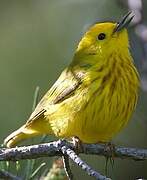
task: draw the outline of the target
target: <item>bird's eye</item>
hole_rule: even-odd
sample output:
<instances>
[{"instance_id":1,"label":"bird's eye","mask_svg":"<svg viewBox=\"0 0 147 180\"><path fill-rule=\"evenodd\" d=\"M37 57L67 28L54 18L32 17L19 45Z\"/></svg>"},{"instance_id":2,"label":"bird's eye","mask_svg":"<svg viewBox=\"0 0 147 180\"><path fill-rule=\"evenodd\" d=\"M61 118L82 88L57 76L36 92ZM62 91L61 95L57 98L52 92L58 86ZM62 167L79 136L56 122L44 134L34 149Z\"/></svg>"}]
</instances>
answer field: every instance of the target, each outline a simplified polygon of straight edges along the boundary
<instances>
[{"instance_id":1,"label":"bird's eye","mask_svg":"<svg viewBox=\"0 0 147 180\"><path fill-rule=\"evenodd\" d=\"M102 40L105 39L106 35L107 34L101 33L98 35L98 40Z\"/></svg>"}]
</instances>

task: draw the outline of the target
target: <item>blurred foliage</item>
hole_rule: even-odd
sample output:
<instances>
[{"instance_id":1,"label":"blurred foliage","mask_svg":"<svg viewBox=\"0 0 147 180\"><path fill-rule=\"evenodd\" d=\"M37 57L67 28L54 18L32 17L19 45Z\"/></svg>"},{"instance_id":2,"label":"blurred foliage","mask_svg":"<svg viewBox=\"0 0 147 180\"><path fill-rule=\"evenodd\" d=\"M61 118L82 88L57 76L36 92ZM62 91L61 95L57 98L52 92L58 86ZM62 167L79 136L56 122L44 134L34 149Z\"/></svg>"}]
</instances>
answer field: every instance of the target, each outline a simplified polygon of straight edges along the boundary
<instances>
[{"instance_id":1,"label":"blurred foliage","mask_svg":"<svg viewBox=\"0 0 147 180\"><path fill-rule=\"evenodd\" d=\"M78 42L81 36L90 25L97 21L109 20L113 20L117 21L122 15L128 11L127 0L102 0L46 0L42 1L36 0L27 0L23 1L17 0L10 1L6 0L0 0L0 80L1 84L0 93L1 98L0 105L0 120L1 124L0 129L0 139L1 143L8 134L23 124L26 120L31 112L34 91L37 85L41 90L41 96L45 93L57 78L62 70L71 60ZM147 114L146 110L147 104L147 92L143 88L140 93L140 98L137 109L132 121L129 123L128 127L119 134L114 141L118 145L133 146L145 148L147 147L147 143L146 139L147 135ZM141 177L147 178L147 162L136 162L128 160L115 160L113 171L110 166L108 174L114 179L125 180L135 179ZM131 47L135 62L142 76L147 73L146 71L142 71L143 50L139 38L132 27L130 29ZM105 164L105 158L94 156L86 156L82 155L82 158L86 160L92 167L94 167L104 174ZM26 172L26 162L22 161L19 166L15 163L12 162L3 164L5 169L11 170L12 173L16 174L16 169L18 169L18 175ZM43 158L35 161L34 169L36 169L46 160L46 164L39 170L40 175L46 168L49 172L52 162L52 158ZM82 170L72 165L72 169L76 179L92 179L85 174ZM147 1L143 0L143 18L144 24L147 17ZM49 141L54 138L50 137L45 140ZM147 58L143 60L147 63ZM34 142L34 143L38 141L38 137Z\"/></svg>"}]
</instances>

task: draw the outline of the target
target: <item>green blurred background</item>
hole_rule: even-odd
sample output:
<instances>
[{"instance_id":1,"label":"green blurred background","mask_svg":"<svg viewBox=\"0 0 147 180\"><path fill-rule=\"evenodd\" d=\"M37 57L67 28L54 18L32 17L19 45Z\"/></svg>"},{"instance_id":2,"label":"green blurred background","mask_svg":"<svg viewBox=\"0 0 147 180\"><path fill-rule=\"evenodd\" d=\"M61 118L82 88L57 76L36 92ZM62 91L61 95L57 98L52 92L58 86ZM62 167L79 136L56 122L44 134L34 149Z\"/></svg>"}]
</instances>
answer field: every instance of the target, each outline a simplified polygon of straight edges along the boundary
<instances>
[{"instance_id":1,"label":"green blurred background","mask_svg":"<svg viewBox=\"0 0 147 180\"><path fill-rule=\"evenodd\" d=\"M57 78L62 70L71 60L80 37L89 25L96 21L107 20L118 20L122 15L128 11L119 1L115 0L42 0L15 0L11 1L5 0L0 0L0 100L0 142L2 143L4 138L11 132L16 129L24 123L31 112L34 91L37 85L41 88L40 92L41 96L45 93ZM141 90L139 103L133 119L129 124L126 129L121 132L114 140L115 144L125 146L147 148L147 113L146 109L147 103L147 91ZM113 179L126 180L135 179L141 177L147 178L147 162L136 162L129 160L117 160L116 158L113 170L110 165L110 175ZM141 74L142 72L141 66L142 50L139 41L132 28L130 28L131 45L136 64ZM81 157L86 160L90 165L104 174L105 164L105 158L96 156L83 156ZM93 178L88 177L83 171L73 165L71 166L77 180L78 179L84 178L88 180ZM143 0L144 17L147 19L147 1Z\"/></svg>"}]
</instances>

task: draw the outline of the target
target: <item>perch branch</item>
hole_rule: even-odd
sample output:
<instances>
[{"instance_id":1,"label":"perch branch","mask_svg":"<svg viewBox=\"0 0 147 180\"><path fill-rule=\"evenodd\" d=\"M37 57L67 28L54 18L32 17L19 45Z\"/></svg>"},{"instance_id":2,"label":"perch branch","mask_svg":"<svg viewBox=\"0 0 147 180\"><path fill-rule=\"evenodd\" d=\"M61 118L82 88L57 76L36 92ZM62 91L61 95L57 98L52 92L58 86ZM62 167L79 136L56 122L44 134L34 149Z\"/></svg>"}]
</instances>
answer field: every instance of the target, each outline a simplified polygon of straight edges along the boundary
<instances>
[{"instance_id":1,"label":"perch branch","mask_svg":"<svg viewBox=\"0 0 147 180\"><path fill-rule=\"evenodd\" d=\"M108 177L102 175L96 171L94 170L87 164L82 160L81 159L74 151L75 150L73 150L65 145L63 144L62 146L62 142L64 142L63 140L60 145L61 146L60 148L62 152L65 156L69 156L70 158L71 159L80 167L85 171L86 171L89 176L93 176L94 177L98 180L110 180L110 178L106 178Z\"/></svg>"},{"instance_id":2,"label":"perch branch","mask_svg":"<svg viewBox=\"0 0 147 180\"><path fill-rule=\"evenodd\" d=\"M1 148L0 151L0 161L15 161L23 159L34 159L42 157L62 156L62 154L60 150L59 152L58 145L61 140L60 140L52 142L35 145L27 146L11 148ZM127 159L140 160L147 160L147 149L143 149L124 147L118 147L116 145L113 154L115 158ZM105 144L82 144L82 148L79 149L79 153L95 155L99 155L107 157L110 157L112 152L106 151L106 147ZM66 142L64 140L64 145L73 150L74 150L74 146L72 143Z\"/></svg>"},{"instance_id":3,"label":"perch branch","mask_svg":"<svg viewBox=\"0 0 147 180\"><path fill-rule=\"evenodd\" d=\"M108 178L102 175L94 170L82 160L81 159L75 152L75 148L73 144L68 142L64 140L59 140L53 142L35 145L21 147L9 148L1 148L0 151L0 161L15 161L23 159L34 159L42 157L57 156L63 156L67 157L71 159L91 176L92 176L99 180L108 180ZM130 148L126 147L115 147L113 151L113 158L129 159L136 160L147 160L147 149ZM105 144L82 144L80 148L79 149L79 153L95 155L99 155L107 157L111 157L112 156L112 152L107 149ZM69 169L70 168L66 167L66 171L67 169L69 175ZM66 161L66 166L68 165Z\"/></svg>"},{"instance_id":4,"label":"perch branch","mask_svg":"<svg viewBox=\"0 0 147 180\"><path fill-rule=\"evenodd\" d=\"M73 180L73 176L70 166L69 161L69 157L67 155L63 155L62 157L65 171L68 178L68 180Z\"/></svg>"}]
</instances>

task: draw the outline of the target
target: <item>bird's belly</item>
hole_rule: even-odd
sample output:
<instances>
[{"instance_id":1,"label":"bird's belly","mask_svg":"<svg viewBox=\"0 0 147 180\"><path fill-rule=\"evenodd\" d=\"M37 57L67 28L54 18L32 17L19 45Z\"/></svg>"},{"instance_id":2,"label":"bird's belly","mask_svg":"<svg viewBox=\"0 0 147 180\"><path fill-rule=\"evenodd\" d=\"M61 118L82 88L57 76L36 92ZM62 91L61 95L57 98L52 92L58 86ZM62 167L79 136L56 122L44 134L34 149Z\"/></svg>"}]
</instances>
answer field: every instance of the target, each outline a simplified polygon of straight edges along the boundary
<instances>
[{"instance_id":1,"label":"bird's belly","mask_svg":"<svg viewBox=\"0 0 147 180\"><path fill-rule=\"evenodd\" d=\"M124 94L118 93L118 91L115 91L119 94L113 94L111 98L108 98L108 96L103 95L103 99L100 99L100 97L96 97L96 98L90 100L86 106L85 110L84 110L77 116L76 123L74 127L74 132L78 134L74 134L79 137L82 141L86 143L107 142L111 140L115 134L117 134L128 122L132 114L136 104L136 93ZM76 126L79 125L78 127Z\"/></svg>"},{"instance_id":2,"label":"bird's belly","mask_svg":"<svg viewBox=\"0 0 147 180\"><path fill-rule=\"evenodd\" d=\"M127 123L130 118L135 107L136 102L137 98L137 94L136 91L133 91L128 94L129 91L121 92L117 90L110 96L104 90L101 95L96 94L88 99L85 95L81 95L77 97L74 96L73 98L69 99L62 104L57 105L56 109L53 105L53 113L49 115L50 120L52 129L55 135L59 137L63 137L68 138L74 136L79 137L82 141L86 143L107 142L111 140L115 134L117 134Z\"/></svg>"}]
</instances>

